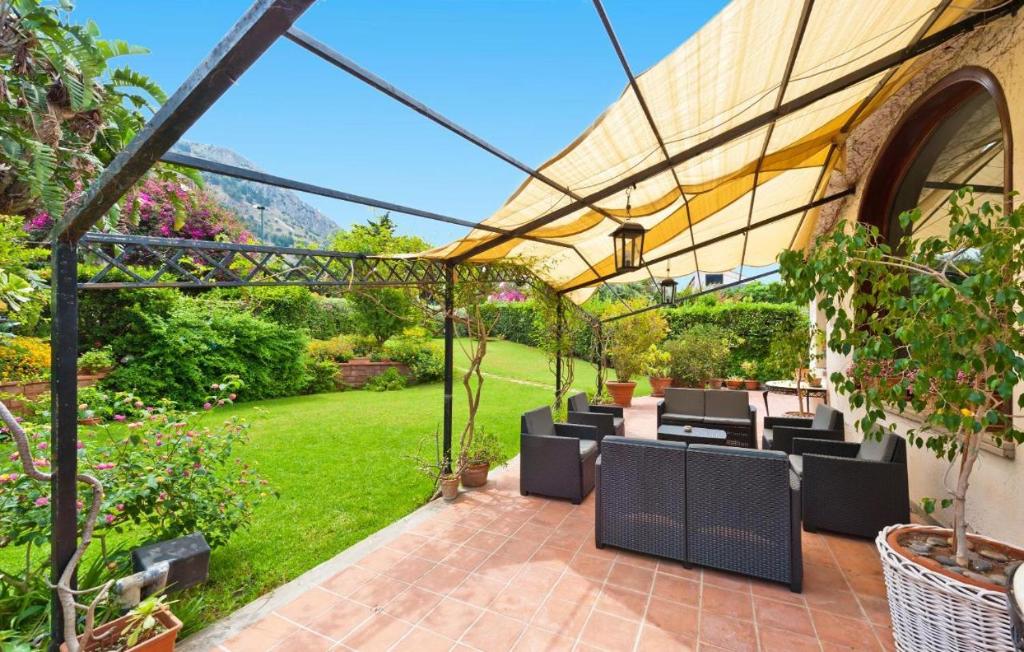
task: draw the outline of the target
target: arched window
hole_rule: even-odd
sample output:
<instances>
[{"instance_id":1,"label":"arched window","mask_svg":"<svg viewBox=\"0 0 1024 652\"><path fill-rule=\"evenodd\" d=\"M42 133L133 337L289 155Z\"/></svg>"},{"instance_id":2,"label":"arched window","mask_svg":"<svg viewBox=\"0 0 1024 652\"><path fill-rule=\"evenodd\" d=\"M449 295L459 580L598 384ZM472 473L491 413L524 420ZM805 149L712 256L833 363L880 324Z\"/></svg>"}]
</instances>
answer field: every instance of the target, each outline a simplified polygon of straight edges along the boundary
<instances>
[{"instance_id":1,"label":"arched window","mask_svg":"<svg viewBox=\"0 0 1024 652\"><path fill-rule=\"evenodd\" d=\"M908 110L885 144L868 180L860 212L860 220L877 226L889 243L895 245L904 234L897 217L904 211L920 206L923 218L914 224L914 236L942 235L949 226L945 208L951 192L967 185L973 186L977 200L1006 204L1011 176L1012 142L1008 119L1008 111L1001 87L991 73L981 68L967 67L952 73L930 89Z\"/></svg>"}]
</instances>

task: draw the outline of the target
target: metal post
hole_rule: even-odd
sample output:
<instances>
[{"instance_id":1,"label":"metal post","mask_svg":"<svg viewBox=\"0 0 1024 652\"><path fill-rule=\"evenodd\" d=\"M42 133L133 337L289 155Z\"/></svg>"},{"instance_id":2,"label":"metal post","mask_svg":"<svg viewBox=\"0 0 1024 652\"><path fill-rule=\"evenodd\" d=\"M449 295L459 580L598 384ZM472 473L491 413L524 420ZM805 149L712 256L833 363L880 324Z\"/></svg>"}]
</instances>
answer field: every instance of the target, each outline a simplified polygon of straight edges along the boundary
<instances>
[{"instance_id":1,"label":"metal post","mask_svg":"<svg viewBox=\"0 0 1024 652\"><path fill-rule=\"evenodd\" d=\"M453 354L454 322L452 317L454 309L454 269L452 264L445 264L444 312L444 402L443 425L443 461L446 474L451 472L452 429L453 417Z\"/></svg>"},{"instance_id":2,"label":"metal post","mask_svg":"<svg viewBox=\"0 0 1024 652\"><path fill-rule=\"evenodd\" d=\"M556 298L555 352L555 409L561 408L562 403L561 399L562 393L562 347L564 312L563 300L560 294Z\"/></svg>"},{"instance_id":3,"label":"metal post","mask_svg":"<svg viewBox=\"0 0 1024 652\"><path fill-rule=\"evenodd\" d=\"M76 477L77 473L77 362L78 318L77 293L77 244L73 241L61 238L54 243L51 256L52 274L51 304L52 308L51 338L52 346L51 377L51 407L52 413L50 442L52 479L51 484L51 582L55 584L73 555L77 545ZM51 592L50 650L57 650L63 641L63 618L59 603L57 592Z\"/></svg>"},{"instance_id":4,"label":"metal post","mask_svg":"<svg viewBox=\"0 0 1024 652\"><path fill-rule=\"evenodd\" d=\"M601 322L597 322L594 327L595 335L597 339L597 343L596 347L597 353L597 359L596 363L597 367L596 390L596 394L599 396L603 393L604 355L603 327Z\"/></svg>"}]
</instances>

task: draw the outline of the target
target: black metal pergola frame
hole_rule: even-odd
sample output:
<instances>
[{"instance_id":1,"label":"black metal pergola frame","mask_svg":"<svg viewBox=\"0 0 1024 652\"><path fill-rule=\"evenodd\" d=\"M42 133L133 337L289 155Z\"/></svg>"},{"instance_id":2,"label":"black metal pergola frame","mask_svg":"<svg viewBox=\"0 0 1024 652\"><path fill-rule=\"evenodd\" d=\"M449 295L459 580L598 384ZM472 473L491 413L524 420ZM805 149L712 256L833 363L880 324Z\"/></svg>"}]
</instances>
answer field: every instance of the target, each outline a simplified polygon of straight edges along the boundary
<instances>
[{"instance_id":1,"label":"black metal pergola frame","mask_svg":"<svg viewBox=\"0 0 1024 652\"><path fill-rule=\"evenodd\" d=\"M347 288L430 285L443 287L445 309L444 398L444 447L451 452L453 352L453 290L456 277L538 284L543 282L525 270L512 271L506 266L468 264L471 258L513 239L533 240L573 251L594 274L595 279L558 290L559 328L566 308L583 310L562 298L567 292L606 283L620 274L600 275L575 245L558 240L532 237L529 232L585 207L621 224L598 202L678 165L880 73L886 73L871 95L877 94L896 67L980 25L1017 10L1024 0L1013 0L986 13L978 13L929 36L924 36L951 0L943 0L909 46L863 66L804 95L784 102L782 89L774 108L670 156L600 0L593 1L625 72L661 148L664 159L583 197L462 127L297 28L293 24L316 0L256 0L198 67L96 179L76 205L54 227L51 246L52 293L51 438L54 471L51 482L51 575L55 583L77 546L77 402L78 292L122 288L180 287L187 288L293 285ZM171 147L271 45L283 37L570 198L569 204L514 228L505 229L172 152ZM494 237L480 242L450 260L380 257L320 250L92 233L91 229L152 166L160 161L494 233ZM801 213L801 225L809 210L852 194L850 188L752 224L752 214L744 228L705 242L691 241L690 246L644 262L645 266L680 256L693 254L723 238L745 234L767 224ZM57 650L63 639L62 616L55 595L51 607L51 649ZM85 254L102 262L99 271L80 283L78 261ZM159 262L147 276L129 261L138 254ZM556 357L556 397L561 391L561 360ZM814 0L805 0L801 23L805 26ZM600 332L602 322L583 311L590 325ZM790 51L794 60L800 40L799 34ZM749 282L773 272L765 272L740 281ZM861 103L858 114L865 109L871 97ZM827 163L817 186L826 178ZM640 310L661 308L659 303Z\"/></svg>"}]
</instances>

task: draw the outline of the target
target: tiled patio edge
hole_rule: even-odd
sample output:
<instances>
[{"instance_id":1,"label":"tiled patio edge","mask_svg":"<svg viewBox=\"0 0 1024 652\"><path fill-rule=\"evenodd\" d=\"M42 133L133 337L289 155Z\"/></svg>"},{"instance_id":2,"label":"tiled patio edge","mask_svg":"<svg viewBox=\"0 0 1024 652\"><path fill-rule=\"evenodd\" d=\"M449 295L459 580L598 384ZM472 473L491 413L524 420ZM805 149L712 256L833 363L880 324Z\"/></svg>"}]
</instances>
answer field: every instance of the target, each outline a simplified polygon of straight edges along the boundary
<instances>
[{"instance_id":1,"label":"tiled patio edge","mask_svg":"<svg viewBox=\"0 0 1024 652\"><path fill-rule=\"evenodd\" d=\"M203 652L217 648L220 644L277 609L286 605L309 589L318 585L399 535L420 525L445 507L442 499L436 499L355 544L289 582L261 596L224 618L213 623L178 643L176 649L180 652ZM499 470L491 471L491 479L497 479L512 469L518 468L518 454Z\"/></svg>"}]
</instances>

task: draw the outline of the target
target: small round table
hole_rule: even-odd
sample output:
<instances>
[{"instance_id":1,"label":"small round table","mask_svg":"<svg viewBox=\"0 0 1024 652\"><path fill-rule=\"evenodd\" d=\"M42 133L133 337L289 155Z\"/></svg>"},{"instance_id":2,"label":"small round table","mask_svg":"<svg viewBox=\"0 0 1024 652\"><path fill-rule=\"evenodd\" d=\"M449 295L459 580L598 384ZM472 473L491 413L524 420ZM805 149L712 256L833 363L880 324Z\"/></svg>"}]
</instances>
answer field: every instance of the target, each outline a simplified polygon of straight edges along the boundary
<instances>
[{"instance_id":1,"label":"small round table","mask_svg":"<svg viewBox=\"0 0 1024 652\"><path fill-rule=\"evenodd\" d=\"M812 387L805 383L800 383L799 391L795 380L773 380L764 382L763 398L765 405L765 414L769 416L768 397L768 393L776 393L790 395L803 396L809 398L815 397L823 399L826 405L828 404L828 393L827 388L823 385L820 387Z\"/></svg>"}]
</instances>

